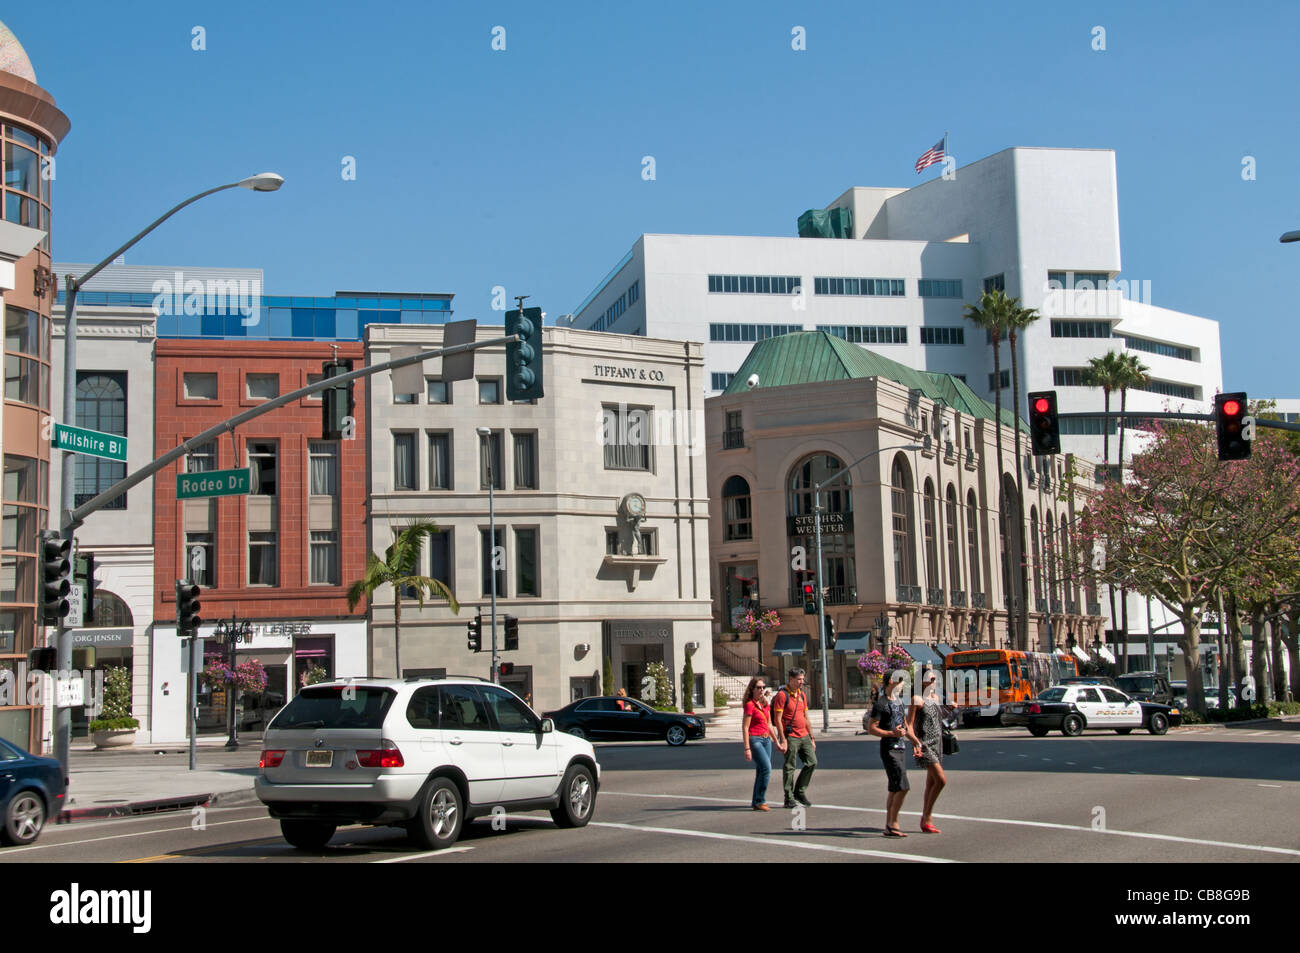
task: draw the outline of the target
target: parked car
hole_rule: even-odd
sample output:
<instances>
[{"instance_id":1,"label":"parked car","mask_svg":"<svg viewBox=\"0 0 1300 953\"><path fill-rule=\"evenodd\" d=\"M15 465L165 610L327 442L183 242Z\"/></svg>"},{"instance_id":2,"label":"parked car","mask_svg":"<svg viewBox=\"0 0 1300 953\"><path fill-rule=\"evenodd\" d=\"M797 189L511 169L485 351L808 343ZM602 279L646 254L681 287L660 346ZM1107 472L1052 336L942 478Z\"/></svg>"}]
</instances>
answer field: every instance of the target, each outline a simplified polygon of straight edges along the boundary
<instances>
[{"instance_id":1,"label":"parked car","mask_svg":"<svg viewBox=\"0 0 1300 953\"><path fill-rule=\"evenodd\" d=\"M56 817L62 812L68 781L58 760L33 755L12 743L0 738L0 843L11 846L27 845L35 842L49 818Z\"/></svg>"},{"instance_id":2,"label":"parked car","mask_svg":"<svg viewBox=\"0 0 1300 953\"><path fill-rule=\"evenodd\" d=\"M1187 681L1171 681L1170 685L1174 698L1173 705L1182 709L1187 709Z\"/></svg>"},{"instance_id":3,"label":"parked car","mask_svg":"<svg viewBox=\"0 0 1300 953\"><path fill-rule=\"evenodd\" d=\"M265 734L255 791L291 845L311 851L325 846L339 825L402 826L419 845L436 850L455 844L467 820L492 813L497 806L512 812L546 809L559 827L584 827L593 815L601 771L590 742L558 732L550 718L540 718L516 696L501 686L462 678L440 679L413 678L341 681L304 688L272 721Z\"/></svg>"},{"instance_id":4,"label":"parked car","mask_svg":"<svg viewBox=\"0 0 1300 953\"><path fill-rule=\"evenodd\" d=\"M1013 703L1003 713L1004 725L1025 725L1035 737L1043 737L1051 730L1059 730L1068 737L1077 736L1087 729L1109 729L1126 736L1136 728L1144 728L1154 735L1164 735L1170 726L1181 724L1181 711L1170 706L1133 699L1117 689L1102 685L1063 684L1048 688L1031 701Z\"/></svg>"},{"instance_id":5,"label":"parked car","mask_svg":"<svg viewBox=\"0 0 1300 953\"><path fill-rule=\"evenodd\" d=\"M1114 679L1107 676L1073 676L1063 678L1056 684L1061 685L1103 685L1114 688L1118 687Z\"/></svg>"},{"instance_id":6,"label":"parked car","mask_svg":"<svg viewBox=\"0 0 1300 953\"><path fill-rule=\"evenodd\" d=\"M688 740L704 739L705 731L702 720L693 714L657 711L637 700L621 696L598 696L580 699L561 709L545 715L554 719L557 730L582 738L597 740L642 741L650 740L665 741L671 746L681 746Z\"/></svg>"},{"instance_id":7,"label":"parked car","mask_svg":"<svg viewBox=\"0 0 1300 953\"><path fill-rule=\"evenodd\" d=\"M1142 701L1150 701L1174 707L1174 693L1166 676L1154 671L1128 672L1115 678L1115 684L1118 689L1132 698Z\"/></svg>"}]
</instances>

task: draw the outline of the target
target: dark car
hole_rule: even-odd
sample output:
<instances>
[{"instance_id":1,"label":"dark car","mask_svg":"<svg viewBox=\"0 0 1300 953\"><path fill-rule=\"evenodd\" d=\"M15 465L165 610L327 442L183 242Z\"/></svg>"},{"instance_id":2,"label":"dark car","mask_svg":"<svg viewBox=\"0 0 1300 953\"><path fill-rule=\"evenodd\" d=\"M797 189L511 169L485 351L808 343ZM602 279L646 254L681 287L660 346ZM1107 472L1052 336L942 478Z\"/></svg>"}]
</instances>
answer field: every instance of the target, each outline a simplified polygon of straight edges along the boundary
<instances>
[{"instance_id":1,"label":"dark car","mask_svg":"<svg viewBox=\"0 0 1300 953\"><path fill-rule=\"evenodd\" d=\"M1104 685L1113 688L1119 688L1113 678L1106 676L1072 676L1063 678L1056 684L1063 685Z\"/></svg>"},{"instance_id":2,"label":"dark car","mask_svg":"<svg viewBox=\"0 0 1300 953\"><path fill-rule=\"evenodd\" d=\"M1181 724L1181 711L1170 706L1130 698L1121 691L1103 685L1061 684L1044 690L1033 700L1014 703L1004 711L1004 724L1026 726L1034 737L1042 737L1052 730L1059 730L1068 737L1078 736L1085 730L1113 730L1125 736L1137 728L1144 728L1154 735L1164 735L1170 726Z\"/></svg>"},{"instance_id":3,"label":"dark car","mask_svg":"<svg viewBox=\"0 0 1300 953\"><path fill-rule=\"evenodd\" d=\"M544 717L553 719L557 730L590 740L631 741L663 740L672 746L682 745L688 740L705 738L703 722L697 715L657 711L637 700L620 696L598 696L580 699L557 711L545 713Z\"/></svg>"},{"instance_id":4,"label":"dark car","mask_svg":"<svg viewBox=\"0 0 1300 953\"><path fill-rule=\"evenodd\" d=\"M57 760L32 755L10 742L0 739L0 843L11 846L30 844L36 840L48 819L62 812L68 782Z\"/></svg>"},{"instance_id":5,"label":"dark car","mask_svg":"<svg viewBox=\"0 0 1300 953\"><path fill-rule=\"evenodd\" d=\"M1169 681L1165 675L1152 671L1129 672L1116 677L1115 682L1118 689L1131 697L1140 701L1149 701L1168 706L1175 707L1175 694Z\"/></svg>"}]
</instances>

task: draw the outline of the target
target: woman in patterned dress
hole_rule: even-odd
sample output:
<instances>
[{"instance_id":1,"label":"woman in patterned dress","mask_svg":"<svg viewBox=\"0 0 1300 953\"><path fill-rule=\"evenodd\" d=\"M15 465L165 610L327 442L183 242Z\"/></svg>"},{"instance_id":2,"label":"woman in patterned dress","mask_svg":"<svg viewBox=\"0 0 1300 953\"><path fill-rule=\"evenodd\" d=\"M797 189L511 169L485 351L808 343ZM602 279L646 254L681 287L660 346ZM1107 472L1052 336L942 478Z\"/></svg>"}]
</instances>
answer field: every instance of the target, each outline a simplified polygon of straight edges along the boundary
<instances>
[{"instance_id":1,"label":"woman in patterned dress","mask_svg":"<svg viewBox=\"0 0 1300 953\"><path fill-rule=\"evenodd\" d=\"M925 766L927 774L920 828L922 832L937 834L942 832L932 824L932 814L935 802L946 784L946 776L942 766L942 710L937 689L937 671L927 668L922 676L922 686L919 695L913 697L909 720L912 727L911 733L916 742L913 746L913 753L918 767Z\"/></svg>"}]
</instances>

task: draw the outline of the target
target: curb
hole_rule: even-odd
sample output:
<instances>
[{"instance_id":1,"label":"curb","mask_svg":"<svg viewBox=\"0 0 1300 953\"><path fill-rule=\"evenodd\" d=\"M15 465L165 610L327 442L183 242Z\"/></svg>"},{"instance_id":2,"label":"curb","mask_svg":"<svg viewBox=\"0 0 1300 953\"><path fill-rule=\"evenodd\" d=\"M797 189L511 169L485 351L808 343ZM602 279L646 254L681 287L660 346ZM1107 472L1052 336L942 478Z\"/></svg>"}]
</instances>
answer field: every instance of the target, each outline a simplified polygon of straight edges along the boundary
<instances>
[{"instance_id":1,"label":"curb","mask_svg":"<svg viewBox=\"0 0 1300 953\"><path fill-rule=\"evenodd\" d=\"M135 817L146 815L177 812L195 807L216 805L233 806L259 802L254 789L251 787L234 791L184 795L160 799L129 802L96 807L64 809L52 823L63 824L90 819Z\"/></svg>"}]
</instances>

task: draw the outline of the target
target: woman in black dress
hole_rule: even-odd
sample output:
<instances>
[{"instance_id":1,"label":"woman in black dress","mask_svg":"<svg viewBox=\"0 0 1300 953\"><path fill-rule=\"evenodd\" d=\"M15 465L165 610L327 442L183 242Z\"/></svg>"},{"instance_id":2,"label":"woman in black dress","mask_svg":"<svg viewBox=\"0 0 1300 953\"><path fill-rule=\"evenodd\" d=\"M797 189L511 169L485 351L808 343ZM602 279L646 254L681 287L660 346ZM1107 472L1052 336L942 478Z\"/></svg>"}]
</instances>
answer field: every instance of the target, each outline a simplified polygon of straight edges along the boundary
<instances>
[{"instance_id":1,"label":"woman in black dress","mask_svg":"<svg viewBox=\"0 0 1300 953\"><path fill-rule=\"evenodd\" d=\"M880 738L880 753L888 779L885 837L906 837L899 826L899 816L903 802L909 789L905 765L906 750L909 740L914 747L920 743L908 726L908 705L903 696L907 680L907 671L900 669L892 672L887 686L873 706L868 723L868 733Z\"/></svg>"},{"instance_id":2,"label":"woman in black dress","mask_svg":"<svg viewBox=\"0 0 1300 953\"><path fill-rule=\"evenodd\" d=\"M922 832L935 834L942 833L932 822L932 811L939 795L946 785L946 776L942 766L942 710L937 689L937 672L928 668L922 675L922 686L919 695L913 697L909 720L912 725L913 753L918 767L924 766L927 774L920 828Z\"/></svg>"}]
</instances>

